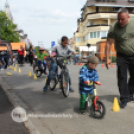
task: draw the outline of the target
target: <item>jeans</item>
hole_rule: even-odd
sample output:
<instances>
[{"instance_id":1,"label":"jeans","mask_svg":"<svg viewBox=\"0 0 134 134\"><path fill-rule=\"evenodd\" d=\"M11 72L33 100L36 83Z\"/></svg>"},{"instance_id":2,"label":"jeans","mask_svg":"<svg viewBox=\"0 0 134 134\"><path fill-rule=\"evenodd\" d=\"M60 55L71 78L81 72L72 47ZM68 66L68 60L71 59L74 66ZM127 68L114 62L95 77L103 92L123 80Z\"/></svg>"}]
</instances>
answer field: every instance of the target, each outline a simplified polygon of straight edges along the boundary
<instances>
[{"instance_id":1,"label":"jeans","mask_svg":"<svg viewBox=\"0 0 134 134\"><path fill-rule=\"evenodd\" d=\"M3 56L1 59L3 65L1 67L3 70L6 66L5 58Z\"/></svg>"},{"instance_id":2,"label":"jeans","mask_svg":"<svg viewBox=\"0 0 134 134\"><path fill-rule=\"evenodd\" d=\"M74 57L76 58L74 60L75 64L75 66L78 61L78 57Z\"/></svg>"},{"instance_id":3,"label":"jeans","mask_svg":"<svg viewBox=\"0 0 134 134\"><path fill-rule=\"evenodd\" d=\"M120 100L123 102L127 102L129 101L129 97L133 96L134 92L134 56L127 56L117 53L117 72L118 84L120 95ZM128 71L130 75L129 80L128 82Z\"/></svg>"},{"instance_id":4,"label":"jeans","mask_svg":"<svg viewBox=\"0 0 134 134\"><path fill-rule=\"evenodd\" d=\"M57 72L57 67L58 67L56 62L53 61L51 64L51 65L48 77L45 87L47 87L50 83L50 81L52 78ZM68 74L69 78L69 87L71 85L71 81L70 74ZM59 64L60 68L62 67L60 66ZM69 72L69 71L68 70L68 72Z\"/></svg>"},{"instance_id":5,"label":"jeans","mask_svg":"<svg viewBox=\"0 0 134 134\"><path fill-rule=\"evenodd\" d=\"M43 63L42 61L38 61L38 65L40 68L42 63L44 67L44 71L46 71L46 64L43 60Z\"/></svg>"}]
</instances>

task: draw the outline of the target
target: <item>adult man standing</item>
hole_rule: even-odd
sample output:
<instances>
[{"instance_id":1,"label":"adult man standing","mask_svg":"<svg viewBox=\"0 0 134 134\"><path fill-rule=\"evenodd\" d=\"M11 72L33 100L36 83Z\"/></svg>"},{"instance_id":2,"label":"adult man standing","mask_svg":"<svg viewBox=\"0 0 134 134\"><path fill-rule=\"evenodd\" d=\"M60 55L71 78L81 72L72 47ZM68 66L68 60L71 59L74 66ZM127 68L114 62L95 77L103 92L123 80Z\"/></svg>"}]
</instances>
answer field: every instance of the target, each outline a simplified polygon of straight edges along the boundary
<instances>
[{"instance_id":1,"label":"adult man standing","mask_svg":"<svg viewBox=\"0 0 134 134\"><path fill-rule=\"evenodd\" d=\"M129 101L134 101L133 95L134 93L134 23L134 19L130 18L128 11L126 8L120 8L118 12L118 21L115 22L110 28L107 36L106 53L106 66L108 70L109 68L109 64L111 64L111 62L109 58L109 54L112 43L115 43L115 47L117 52L117 72L118 84L120 95L120 107L124 109ZM127 71L129 71L130 75L129 81L127 83Z\"/></svg>"}]
</instances>

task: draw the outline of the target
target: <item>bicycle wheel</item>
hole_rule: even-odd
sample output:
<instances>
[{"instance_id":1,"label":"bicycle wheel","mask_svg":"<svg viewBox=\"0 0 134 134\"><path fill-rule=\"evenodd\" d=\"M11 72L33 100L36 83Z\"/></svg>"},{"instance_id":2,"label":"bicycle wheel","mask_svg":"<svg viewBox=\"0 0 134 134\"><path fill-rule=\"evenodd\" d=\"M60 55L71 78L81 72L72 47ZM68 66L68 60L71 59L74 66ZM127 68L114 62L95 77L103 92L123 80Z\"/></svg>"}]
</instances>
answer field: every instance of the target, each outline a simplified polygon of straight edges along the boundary
<instances>
[{"instance_id":1,"label":"bicycle wheel","mask_svg":"<svg viewBox=\"0 0 134 134\"><path fill-rule=\"evenodd\" d=\"M63 70L61 74L61 85L62 91L64 96L67 97L69 96L69 80L68 71L67 70Z\"/></svg>"},{"instance_id":2,"label":"bicycle wheel","mask_svg":"<svg viewBox=\"0 0 134 134\"><path fill-rule=\"evenodd\" d=\"M33 72L36 73L36 70L40 69L38 67L38 65L34 65L33 68Z\"/></svg>"},{"instance_id":3,"label":"bicycle wheel","mask_svg":"<svg viewBox=\"0 0 134 134\"><path fill-rule=\"evenodd\" d=\"M50 90L54 90L56 86L57 82L56 83L56 78L52 78L50 81Z\"/></svg>"},{"instance_id":4,"label":"bicycle wheel","mask_svg":"<svg viewBox=\"0 0 134 134\"><path fill-rule=\"evenodd\" d=\"M91 110L91 114L94 118L98 118L99 119L103 118L106 112L106 110L104 104L100 101L96 101L96 103L98 110L95 110L95 107L93 102L90 109Z\"/></svg>"},{"instance_id":5,"label":"bicycle wheel","mask_svg":"<svg viewBox=\"0 0 134 134\"><path fill-rule=\"evenodd\" d=\"M38 65L35 65L33 68L33 72L35 73L37 77L41 77L42 73L43 72L39 69Z\"/></svg>"}]
</instances>

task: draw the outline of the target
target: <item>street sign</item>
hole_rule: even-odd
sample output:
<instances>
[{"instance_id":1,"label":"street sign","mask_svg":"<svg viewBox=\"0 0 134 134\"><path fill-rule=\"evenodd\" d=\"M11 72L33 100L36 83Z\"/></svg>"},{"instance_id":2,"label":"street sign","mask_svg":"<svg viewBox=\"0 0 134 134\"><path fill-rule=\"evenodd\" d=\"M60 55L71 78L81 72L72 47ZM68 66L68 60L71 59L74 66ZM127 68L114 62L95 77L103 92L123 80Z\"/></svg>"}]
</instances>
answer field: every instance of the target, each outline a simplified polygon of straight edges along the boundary
<instances>
[{"instance_id":1,"label":"street sign","mask_svg":"<svg viewBox=\"0 0 134 134\"><path fill-rule=\"evenodd\" d=\"M51 43L51 47L54 47L55 45L55 41L52 41Z\"/></svg>"}]
</instances>

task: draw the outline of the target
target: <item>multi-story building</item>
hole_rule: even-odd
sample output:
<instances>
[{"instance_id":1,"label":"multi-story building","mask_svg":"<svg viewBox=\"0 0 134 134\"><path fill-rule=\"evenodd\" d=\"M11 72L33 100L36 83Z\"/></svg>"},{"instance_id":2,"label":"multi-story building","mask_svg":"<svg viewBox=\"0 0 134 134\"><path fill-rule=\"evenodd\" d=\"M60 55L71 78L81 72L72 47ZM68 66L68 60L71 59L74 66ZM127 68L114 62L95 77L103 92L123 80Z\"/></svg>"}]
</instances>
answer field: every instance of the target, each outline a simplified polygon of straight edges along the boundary
<instances>
[{"instance_id":1,"label":"multi-story building","mask_svg":"<svg viewBox=\"0 0 134 134\"><path fill-rule=\"evenodd\" d=\"M81 18L77 20L78 26L77 30L75 33L75 37L76 41L75 46L81 51L97 51L97 44L100 44L97 42L106 41L107 33L110 25L114 23L112 22L115 22L117 17L117 11L122 7L126 7L129 11L131 17L134 17L134 0L87 0L86 4L84 6L81 10L82 11ZM87 46L88 42L91 46L88 50Z\"/></svg>"}]
</instances>

